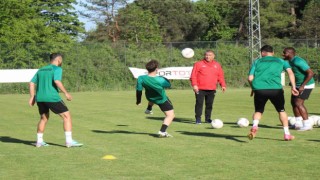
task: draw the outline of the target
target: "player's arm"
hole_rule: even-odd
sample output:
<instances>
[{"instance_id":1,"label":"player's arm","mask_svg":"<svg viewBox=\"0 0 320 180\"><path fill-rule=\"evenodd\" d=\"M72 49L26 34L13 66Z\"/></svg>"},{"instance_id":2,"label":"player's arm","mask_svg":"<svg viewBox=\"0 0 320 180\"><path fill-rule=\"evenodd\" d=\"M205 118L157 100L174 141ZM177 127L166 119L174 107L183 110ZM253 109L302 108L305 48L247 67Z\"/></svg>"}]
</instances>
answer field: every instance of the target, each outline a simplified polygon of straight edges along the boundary
<instances>
[{"instance_id":1,"label":"player's arm","mask_svg":"<svg viewBox=\"0 0 320 180\"><path fill-rule=\"evenodd\" d=\"M162 78L165 80L162 82L162 86L165 88L170 88L171 87L171 83L170 83L169 79L166 78L162 76Z\"/></svg>"},{"instance_id":2,"label":"player's arm","mask_svg":"<svg viewBox=\"0 0 320 180\"><path fill-rule=\"evenodd\" d=\"M224 76L224 72L221 66L220 65L219 78L218 76L218 81L221 87L223 94L226 90L226 84Z\"/></svg>"},{"instance_id":3,"label":"player's arm","mask_svg":"<svg viewBox=\"0 0 320 180\"><path fill-rule=\"evenodd\" d=\"M31 82L29 84L29 95L30 93L29 105L32 106L35 104L35 83Z\"/></svg>"},{"instance_id":4,"label":"player's arm","mask_svg":"<svg viewBox=\"0 0 320 180\"><path fill-rule=\"evenodd\" d=\"M137 80L136 89L136 105L140 105L141 104L142 92L143 88L142 84L143 80L142 81L142 76L139 76Z\"/></svg>"},{"instance_id":5,"label":"player's arm","mask_svg":"<svg viewBox=\"0 0 320 180\"><path fill-rule=\"evenodd\" d=\"M291 84L291 91L294 96L295 96L299 95L299 91L296 90L296 86L294 73L293 72L291 68L287 68L286 70L288 74L289 79Z\"/></svg>"},{"instance_id":6,"label":"player's arm","mask_svg":"<svg viewBox=\"0 0 320 180\"><path fill-rule=\"evenodd\" d=\"M141 104L142 92L143 91L136 90L136 105L140 105Z\"/></svg>"},{"instance_id":7,"label":"player's arm","mask_svg":"<svg viewBox=\"0 0 320 180\"><path fill-rule=\"evenodd\" d=\"M248 81L251 88L251 92L250 96L253 96L254 93L252 85L252 80L253 82L254 76L253 75L249 75L248 77Z\"/></svg>"},{"instance_id":8,"label":"player's arm","mask_svg":"<svg viewBox=\"0 0 320 180\"><path fill-rule=\"evenodd\" d=\"M197 67L197 63L195 63L191 72L190 79L191 85L193 89L193 90L197 95L199 92L199 90L197 84L197 70L198 72Z\"/></svg>"},{"instance_id":9,"label":"player's arm","mask_svg":"<svg viewBox=\"0 0 320 180\"><path fill-rule=\"evenodd\" d=\"M308 69L305 71L307 75L304 81L299 88L299 91L303 91L306 84L313 78L314 74L314 73L311 69L310 67L309 69Z\"/></svg>"},{"instance_id":10,"label":"player's arm","mask_svg":"<svg viewBox=\"0 0 320 180\"><path fill-rule=\"evenodd\" d=\"M64 94L68 101L71 101L72 100L72 96L69 94L60 80L56 80L54 81L57 86Z\"/></svg>"},{"instance_id":11,"label":"player's arm","mask_svg":"<svg viewBox=\"0 0 320 180\"><path fill-rule=\"evenodd\" d=\"M249 72L248 81L251 88L251 91L250 96L252 97L254 94L252 83L254 79L254 76L256 64L259 60L255 60L251 66Z\"/></svg>"}]
</instances>

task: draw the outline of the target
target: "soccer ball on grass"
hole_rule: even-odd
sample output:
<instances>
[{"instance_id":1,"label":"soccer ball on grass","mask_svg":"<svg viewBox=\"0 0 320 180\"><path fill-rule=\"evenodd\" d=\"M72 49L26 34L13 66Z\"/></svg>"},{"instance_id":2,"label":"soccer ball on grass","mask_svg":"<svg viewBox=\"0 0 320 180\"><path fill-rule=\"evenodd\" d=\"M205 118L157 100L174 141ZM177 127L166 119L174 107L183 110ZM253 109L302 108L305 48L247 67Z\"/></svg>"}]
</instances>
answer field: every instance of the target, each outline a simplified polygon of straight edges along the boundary
<instances>
[{"instance_id":1,"label":"soccer ball on grass","mask_svg":"<svg viewBox=\"0 0 320 180\"><path fill-rule=\"evenodd\" d=\"M223 126L223 121L219 119L215 119L213 120L212 120L211 124L212 128L217 129L224 127Z\"/></svg>"},{"instance_id":2,"label":"soccer ball on grass","mask_svg":"<svg viewBox=\"0 0 320 180\"><path fill-rule=\"evenodd\" d=\"M245 118L239 118L237 122L237 125L240 127L248 127L249 125L249 120Z\"/></svg>"}]
</instances>

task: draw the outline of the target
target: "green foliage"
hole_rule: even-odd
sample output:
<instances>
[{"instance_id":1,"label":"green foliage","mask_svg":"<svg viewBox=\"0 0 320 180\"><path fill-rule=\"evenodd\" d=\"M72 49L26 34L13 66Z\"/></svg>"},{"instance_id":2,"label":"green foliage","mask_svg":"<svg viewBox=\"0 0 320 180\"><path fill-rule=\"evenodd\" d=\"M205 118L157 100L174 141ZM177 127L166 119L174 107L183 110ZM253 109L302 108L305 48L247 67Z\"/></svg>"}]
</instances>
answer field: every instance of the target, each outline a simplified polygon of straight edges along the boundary
<instances>
[{"instance_id":1,"label":"green foliage","mask_svg":"<svg viewBox=\"0 0 320 180\"><path fill-rule=\"evenodd\" d=\"M73 8L72 3L77 2L74 0L68 0L60 1L54 0L50 1L28 0L22 2L18 0L9 0L0 3L0 40L1 46L0 57L1 61L0 68L36 68L46 63L48 55L53 52L66 52L76 40L77 36L84 31L83 24L79 22Z\"/></svg>"},{"instance_id":2,"label":"green foliage","mask_svg":"<svg viewBox=\"0 0 320 180\"><path fill-rule=\"evenodd\" d=\"M162 38L161 37L158 21L149 10L144 10L142 9L134 3L132 3L125 8L119 10L117 18L119 22L118 23L121 28L121 39L125 39L130 42L137 42L135 43L144 42L161 42Z\"/></svg>"},{"instance_id":3,"label":"green foliage","mask_svg":"<svg viewBox=\"0 0 320 180\"><path fill-rule=\"evenodd\" d=\"M189 0L165 0L161 1L155 0L138 0L134 2L140 7L145 10L149 10L157 17L160 27L162 31L162 42L190 41L194 40L198 40L203 32L203 31L207 26L206 18L202 14L198 14L193 5Z\"/></svg>"},{"instance_id":4,"label":"green foliage","mask_svg":"<svg viewBox=\"0 0 320 180\"><path fill-rule=\"evenodd\" d=\"M248 1L238 0L229 1L213 0L200 0L196 1L184 0L136 0L132 2L128 0L111 1L107 0L91 1L87 1L92 2L100 7L105 7L104 11L100 9L95 12L105 12L106 18L98 27L95 32L91 32L87 39L91 41L95 39L116 41L121 40L132 41L135 34L138 37L143 35L146 31L145 23L143 21L150 23L151 27L158 24L155 33L152 28L146 37L144 35L143 42L154 42L154 36L159 37L159 29L161 33L161 42L194 41L204 40L205 41L230 40L246 40L248 35ZM301 1L281 1L265 0L260 2L260 24L262 37L267 39L278 38L288 38L292 39L301 38L318 38L317 32L318 26L318 19L317 15L319 3L315 0ZM129 24L116 24L120 19ZM149 20L152 16L157 19L157 23ZM124 36L120 29L122 29L129 33ZM131 11L132 6L138 6ZM144 16L140 16L142 12L145 12ZM92 7L87 9L95 11ZM118 3L118 7L114 5Z\"/></svg>"},{"instance_id":5,"label":"green foliage","mask_svg":"<svg viewBox=\"0 0 320 180\"><path fill-rule=\"evenodd\" d=\"M319 26L320 18L320 2L317 0L313 0L308 3L303 12L303 16L298 22L298 29L296 33L297 35L297 37L302 38L319 39L320 35L320 30ZM317 46L317 43L314 45Z\"/></svg>"},{"instance_id":6,"label":"green foliage","mask_svg":"<svg viewBox=\"0 0 320 180\"><path fill-rule=\"evenodd\" d=\"M292 22L294 21L295 17L290 14L290 6L289 2L283 1L275 2L271 0L264 0L266 1L261 1L260 6L260 16L261 32L261 36L266 39L275 37L280 38L288 37L291 32L290 33L290 29L293 25Z\"/></svg>"},{"instance_id":7,"label":"green foliage","mask_svg":"<svg viewBox=\"0 0 320 180\"><path fill-rule=\"evenodd\" d=\"M194 62L203 58L203 54L207 49L211 49L215 51L217 61L221 64L224 70L228 87L247 87L247 75L251 62L248 51L247 42L219 41L214 42L195 42L173 43L128 43L124 42L110 43L107 42L103 43L74 43L71 47L65 48L60 50L64 55L64 67L63 81L68 90L73 91L123 90L134 89L136 82L128 68L129 67L145 68L145 64L151 59L155 59L159 61L161 67L192 67ZM2 68L6 69L23 68L39 68L49 62L48 56L50 52L46 51L46 45L40 44L35 46L31 44L16 46L7 46L0 43L0 52L2 61ZM290 46L296 48L297 54L308 61L313 70L317 75L320 69L319 62L320 53L318 49L313 47L314 41L288 40L271 39L264 40L264 44L269 44L274 45L276 56L282 57L282 52L284 48ZM28 92L26 84L9 85L11 84L0 84L0 93ZM174 89L183 89L190 88L190 82L187 80L173 80L172 83ZM181 54L181 50L186 47L194 48L195 56L190 59L183 58Z\"/></svg>"}]
</instances>

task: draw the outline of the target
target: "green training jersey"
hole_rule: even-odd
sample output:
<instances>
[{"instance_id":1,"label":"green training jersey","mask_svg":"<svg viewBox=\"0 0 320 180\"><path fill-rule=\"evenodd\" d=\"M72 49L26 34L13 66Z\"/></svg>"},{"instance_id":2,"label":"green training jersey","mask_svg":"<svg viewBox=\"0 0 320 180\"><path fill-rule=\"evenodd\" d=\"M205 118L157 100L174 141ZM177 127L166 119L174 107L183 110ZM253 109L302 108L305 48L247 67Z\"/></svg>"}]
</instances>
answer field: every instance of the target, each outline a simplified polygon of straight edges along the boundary
<instances>
[{"instance_id":1,"label":"green training jersey","mask_svg":"<svg viewBox=\"0 0 320 180\"><path fill-rule=\"evenodd\" d=\"M289 65L290 64L295 75L296 86L299 87L304 81L307 76L307 75L306 71L311 68L310 67L305 60L300 57L296 56L291 60L289 61ZM313 78L305 85L307 85L314 84L315 82Z\"/></svg>"},{"instance_id":2,"label":"green training jersey","mask_svg":"<svg viewBox=\"0 0 320 180\"><path fill-rule=\"evenodd\" d=\"M156 104L161 104L168 100L168 98L166 95L164 88L169 88L171 85L169 81L165 78L160 76L156 76L152 77L147 75L142 75L140 76L139 76L137 81L136 90L141 91L145 88L145 95L148 101L152 102Z\"/></svg>"},{"instance_id":3,"label":"green training jersey","mask_svg":"<svg viewBox=\"0 0 320 180\"><path fill-rule=\"evenodd\" d=\"M54 81L57 80L61 81L62 77L62 69L61 67L50 64L39 69L32 79L31 82L32 82L36 84L36 101L39 102L57 102L61 101L61 97L60 97L58 88L55 83Z\"/></svg>"},{"instance_id":4,"label":"green training jersey","mask_svg":"<svg viewBox=\"0 0 320 180\"><path fill-rule=\"evenodd\" d=\"M287 69L287 68L291 68L288 62L276 57L270 56L265 56L254 61L249 72L249 75L253 75L254 77L253 81L252 82L252 86L253 90L276 89L281 89L283 88L281 82L281 73Z\"/></svg>"}]
</instances>

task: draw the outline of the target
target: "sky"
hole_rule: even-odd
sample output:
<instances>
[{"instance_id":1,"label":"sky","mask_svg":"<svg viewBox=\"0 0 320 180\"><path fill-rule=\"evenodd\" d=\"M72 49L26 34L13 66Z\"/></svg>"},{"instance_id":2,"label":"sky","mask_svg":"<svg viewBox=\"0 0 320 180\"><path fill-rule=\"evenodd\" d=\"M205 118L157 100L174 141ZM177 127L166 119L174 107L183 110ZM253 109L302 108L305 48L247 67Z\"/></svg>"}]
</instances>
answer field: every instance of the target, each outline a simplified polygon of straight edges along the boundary
<instances>
[{"instance_id":1,"label":"sky","mask_svg":"<svg viewBox=\"0 0 320 180\"><path fill-rule=\"evenodd\" d=\"M85 25L86 32L87 31L94 30L96 27L96 23L88 18L83 17L79 15L78 16L79 21L84 23ZM85 8L80 6L79 3L82 2L80 1L85 2L85 0L77 0L78 4L79 5L74 5L74 6L77 11L83 11L87 10Z\"/></svg>"}]
</instances>

